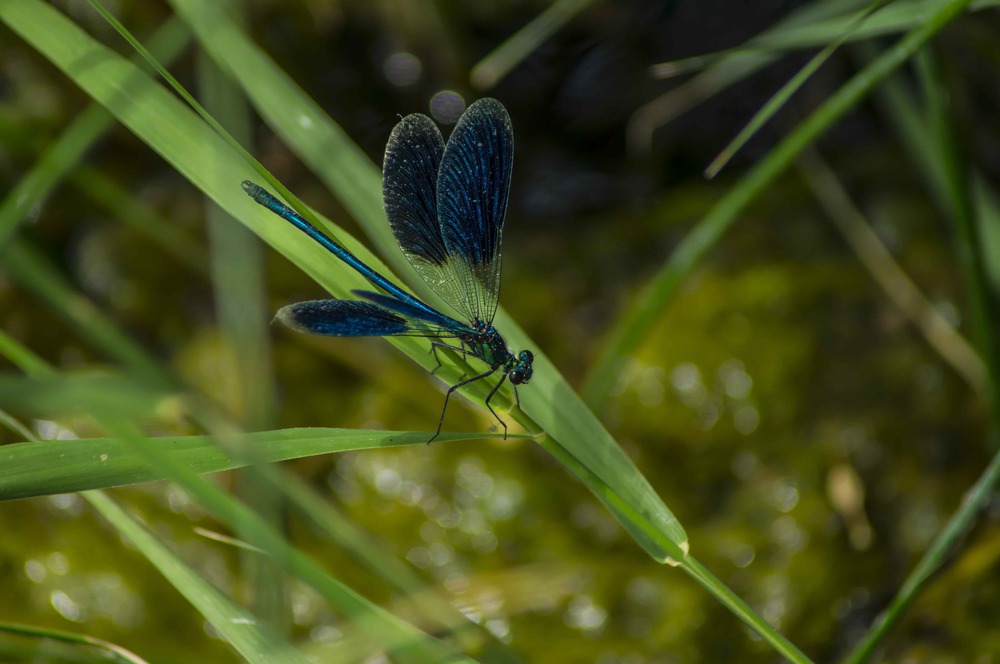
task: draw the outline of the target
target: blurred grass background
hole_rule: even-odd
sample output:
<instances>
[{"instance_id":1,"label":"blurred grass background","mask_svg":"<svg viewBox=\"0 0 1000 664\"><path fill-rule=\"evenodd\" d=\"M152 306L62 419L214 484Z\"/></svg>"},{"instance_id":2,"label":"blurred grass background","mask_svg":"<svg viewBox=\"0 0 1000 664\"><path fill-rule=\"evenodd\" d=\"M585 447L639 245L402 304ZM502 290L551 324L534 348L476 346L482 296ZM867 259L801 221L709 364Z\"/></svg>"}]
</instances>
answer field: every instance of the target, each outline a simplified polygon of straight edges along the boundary
<instances>
[{"instance_id":1,"label":"blurred grass background","mask_svg":"<svg viewBox=\"0 0 1000 664\"><path fill-rule=\"evenodd\" d=\"M241 13L248 32L377 164L398 116L423 111L447 125L470 100L489 94L506 104L515 126L515 167L505 240L503 306L587 400L686 528L699 559L797 645L821 662L849 653L943 527L994 452L990 364L979 359L997 333L989 315L998 273L992 184L998 180L997 13L987 8L963 17L822 137L814 154L764 188L680 285L602 386L598 376L610 339L690 229L799 122L898 37L898 31L876 32L837 51L713 181L701 172L764 104L836 31L813 43L762 42L725 57L767 65L705 97L725 66L662 80L649 69L693 57L734 48L809 9L811 27L865 3L700 4L628 0L624 2L413 3L385 2L247 3ZM0 329L64 372L107 367L110 357L73 316L97 312L124 336L106 342L127 357L149 355L250 429L308 426L417 430L433 429L442 399L439 383L380 340L312 339L267 324L283 304L323 296L322 288L230 220L214 218L200 193L125 129L114 125L11 238L0 257ZM645 662L772 661L776 655L698 587L650 560L591 495L539 448L514 439L350 452L289 462L288 469L320 490L347 519L508 645L502 657L467 650L482 660ZM211 627L75 494L0 503L0 619L89 634L125 646L154 661L239 661ZM261 610L278 632L332 662L345 626L312 591L279 583L258 558L206 538L194 528L218 528L186 494L162 482L109 493L214 584ZM1000 650L996 500L883 645L883 661L986 662ZM9 193L88 103L82 92L9 30L0 27L0 181ZM350 211L245 108L225 109L224 81L188 48L170 69L297 196L358 236ZM293 542L370 600L419 625L421 612L411 601L239 474L222 476L223 485L256 500ZM491 75L503 42L549 10L554 33ZM171 16L166 4L121 2L111 10L144 41ZM94 10L77 3L53 3L89 33L129 57L128 49ZM25 421L38 438L106 435L87 418ZM455 404L445 429L476 432L491 426L483 408ZM145 430L158 436L198 433L190 420L161 413ZM31 639L2 637L9 662L39 656ZM968 246L977 250L986 276L985 306L970 281ZM960 203L967 198L977 231L965 242ZM898 2L886 9L917 16L923 4ZM0 443L27 439L13 428L0 431ZM899 294L905 277L926 301ZM67 301L54 295L60 282L76 294Z\"/></svg>"}]
</instances>

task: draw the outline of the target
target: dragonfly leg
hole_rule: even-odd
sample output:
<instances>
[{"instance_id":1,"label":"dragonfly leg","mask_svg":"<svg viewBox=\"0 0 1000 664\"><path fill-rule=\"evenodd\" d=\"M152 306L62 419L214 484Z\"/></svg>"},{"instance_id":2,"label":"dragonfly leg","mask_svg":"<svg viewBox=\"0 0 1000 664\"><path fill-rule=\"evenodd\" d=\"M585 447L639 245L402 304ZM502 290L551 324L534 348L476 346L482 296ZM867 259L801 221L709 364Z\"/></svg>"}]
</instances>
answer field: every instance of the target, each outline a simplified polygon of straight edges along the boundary
<instances>
[{"instance_id":1,"label":"dragonfly leg","mask_svg":"<svg viewBox=\"0 0 1000 664\"><path fill-rule=\"evenodd\" d=\"M475 356L474 353L461 347L457 347L436 341L431 343L431 351L437 363L436 368L430 372L433 376L443 365L438 354L438 349L441 348L450 350L469 356Z\"/></svg>"},{"instance_id":2,"label":"dragonfly leg","mask_svg":"<svg viewBox=\"0 0 1000 664\"><path fill-rule=\"evenodd\" d=\"M504 433L504 441L507 437L507 431L508 429L506 423L499 417L490 404L490 401L495 394L500 388L507 376L506 371L498 382L493 388L485 399L485 404L490 411L503 427ZM516 386L515 388L515 395L516 393Z\"/></svg>"},{"instance_id":3,"label":"dragonfly leg","mask_svg":"<svg viewBox=\"0 0 1000 664\"><path fill-rule=\"evenodd\" d=\"M429 444L440 435L450 396L458 389L466 385L489 376L493 374L499 367L499 365L479 375L464 380L449 388L447 392L436 432L426 443ZM496 414L489 405L487 400L487 406L496 417ZM491 397L495 389L490 394ZM505 423L504 427L506 431Z\"/></svg>"}]
</instances>

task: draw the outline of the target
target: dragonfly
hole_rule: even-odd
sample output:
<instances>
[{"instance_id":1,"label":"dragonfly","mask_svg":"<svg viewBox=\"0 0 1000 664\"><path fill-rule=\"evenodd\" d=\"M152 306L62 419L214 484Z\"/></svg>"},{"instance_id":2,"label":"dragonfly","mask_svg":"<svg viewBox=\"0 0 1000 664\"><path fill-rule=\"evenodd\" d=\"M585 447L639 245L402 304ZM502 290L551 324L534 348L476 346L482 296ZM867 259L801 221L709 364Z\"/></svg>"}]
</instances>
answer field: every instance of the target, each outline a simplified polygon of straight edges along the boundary
<instances>
[{"instance_id":1,"label":"dragonfly","mask_svg":"<svg viewBox=\"0 0 1000 664\"><path fill-rule=\"evenodd\" d=\"M527 384L532 377L534 355L527 349L514 355L492 323L497 309L501 280L502 236L507 207L513 158L513 131L508 113L499 101L487 97L471 104L458 120L446 144L435 122L421 113L405 116L392 131L386 147L383 168L383 200L389 224L398 245L419 276L454 312L453 316L441 312L407 292L369 266L256 183L244 181L241 186L252 199L295 226L357 272L380 291L353 290L356 300L329 299L302 302L282 307L275 317L285 325L299 332L345 337L384 336L413 336L429 338L438 369L442 368L438 350L448 350L483 362L489 368L448 388L437 428L429 443L440 435L451 395L462 387L500 372L500 379L489 392L484 403L507 435L507 425L489 403L507 379L514 387L515 401L520 408L517 386Z\"/></svg>"}]
</instances>

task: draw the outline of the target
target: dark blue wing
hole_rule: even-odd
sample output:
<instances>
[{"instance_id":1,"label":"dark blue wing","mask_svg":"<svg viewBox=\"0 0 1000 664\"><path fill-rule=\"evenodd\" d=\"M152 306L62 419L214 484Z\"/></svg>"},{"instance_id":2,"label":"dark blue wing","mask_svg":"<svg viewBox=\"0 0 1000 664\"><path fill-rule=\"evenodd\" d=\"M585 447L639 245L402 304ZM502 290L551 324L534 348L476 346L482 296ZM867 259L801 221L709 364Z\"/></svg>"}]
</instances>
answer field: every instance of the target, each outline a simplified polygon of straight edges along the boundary
<instances>
[{"instance_id":1,"label":"dark blue wing","mask_svg":"<svg viewBox=\"0 0 1000 664\"><path fill-rule=\"evenodd\" d=\"M439 166L445 147L440 131L430 118L421 114L412 114L402 119L393 130L387 143L383 167L383 200L390 227L403 253L421 277L437 292L447 299L448 293L440 291L440 285L450 278L445 266L447 254L438 219L436 186Z\"/></svg>"},{"instance_id":2,"label":"dark blue wing","mask_svg":"<svg viewBox=\"0 0 1000 664\"><path fill-rule=\"evenodd\" d=\"M506 213L513 157L513 134L510 119L504 107L497 100L486 98L473 103L460 118L448 141L438 170L437 191L437 211L447 257L447 266L455 279L444 286L452 293L448 300L470 316L471 320L492 321L497 306L500 284L502 231Z\"/></svg>"},{"instance_id":3,"label":"dark blue wing","mask_svg":"<svg viewBox=\"0 0 1000 664\"><path fill-rule=\"evenodd\" d=\"M276 318L291 329L306 333L335 336L403 336L456 337L460 332L394 312L371 302L338 300L334 299L301 302L284 307L277 312Z\"/></svg>"}]
</instances>

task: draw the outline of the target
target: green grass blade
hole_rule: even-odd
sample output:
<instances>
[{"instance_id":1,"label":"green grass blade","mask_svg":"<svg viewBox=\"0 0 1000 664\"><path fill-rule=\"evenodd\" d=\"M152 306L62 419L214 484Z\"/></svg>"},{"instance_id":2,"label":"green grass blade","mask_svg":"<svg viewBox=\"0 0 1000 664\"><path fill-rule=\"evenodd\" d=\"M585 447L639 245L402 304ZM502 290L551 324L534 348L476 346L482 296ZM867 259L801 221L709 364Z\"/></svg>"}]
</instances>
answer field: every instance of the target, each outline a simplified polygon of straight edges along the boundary
<instances>
[{"instance_id":1,"label":"green grass blade","mask_svg":"<svg viewBox=\"0 0 1000 664\"><path fill-rule=\"evenodd\" d=\"M134 664L149 664L137 655L117 645L91 636L77 634L49 628L43 628L11 623L0 623L0 632L48 641L54 641L75 646L81 646L89 650L94 649L100 651L103 660L107 661ZM40 660L45 654L36 651L31 661L49 661L48 659ZM12 661L23 661L19 659Z\"/></svg>"},{"instance_id":2,"label":"green grass blade","mask_svg":"<svg viewBox=\"0 0 1000 664\"><path fill-rule=\"evenodd\" d=\"M703 68L703 72L638 109L629 122L627 142L631 151L641 155L649 151L654 131L700 103L774 62L789 51L823 47L843 34L864 11L850 11L860 3L849 0L845 2L816 2L793 14L736 49L655 65L651 70L655 76L665 77ZM935 13L942 6L942 0L921 0L898 3L879 12L850 35L847 41L854 42L913 29L922 24L928 15ZM970 12L980 11L1000 5L1000 0L978 0L967 7Z\"/></svg>"},{"instance_id":3,"label":"green grass blade","mask_svg":"<svg viewBox=\"0 0 1000 664\"><path fill-rule=\"evenodd\" d=\"M83 165L69 176L70 183L82 194L102 207L117 220L147 237L172 258L196 275L207 278L209 274L208 255L203 245L185 235L167 218L149 204L129 191L117 181L90 166Z\"/></svg>"},{"instance_id":4,"label":"green grass blade","mask_svg":"<svg viewBox=\"0 0 1000 664\"><path fill-rule=\"evenodd\" d=\"M285 540L283 535L250 509L201 476L198 470L191 467L166 447L146 438L124 416L118 395L107 389L84 389L68 380L69 390L58 390L59 384L14 379L6 381L0 390L5 401L15 401L32 412L46 416L71 411L81 406L105 427L133 458L140 460L179 485L210 514L248 543L262 551L285 572L300 579L353 622L358 629L368 635L369 648L386 648L402 662L467 661L445 644L432 638L365 599L331 576L307 556ZM133 389L135 405L149 395ZM35 447L45 449L51 443L31 443ZM21 383L21 391L13 386Z\"/></svg>"},{"instance_id":5,"label":"green grass blade","mask_svg":"<svg viewBox=\"0 0 1000 664\"><path fill-rule=\"evenodd\" d=\"M519 30L470 69L470 80L473 86L480 90L490 90L522 61L570 20L595 2L595 0L557 0L528 24Z\"/></svg>"},{"instance_id":6,"label":"green grass blade","mask_svg":"<svg viewBox=\"0 0 1000 664\"><path fill-rule=\"evenodd\" d=\"M121 441L113 438L49 441L43 445L25 442L0 446L0 501L137 484L169 478L162 469L152 467ZM427 432L404 432L351 429L283 429L245 434L237 440L263 463L267 463L340 452L426 444ZM235 459L219 448L211 436L171 436L154 439L167 455L198 473L214 473L248 466L246 461ZM0 386L0 394L8 395L9 383L5 380ZM469 438L460 434L447 434L448 441Z\"/></svg>"},{"instance_id":7,"label":"green grass blade","mask_svg":"<svg viewBox=\"0 0 1000 664\"><path fill-rule=\"evenodd\" d=\"M832 41L825 45L821 51L814 56L788 81L774 94L739 133L705 169L706 178L713 178L752 137L762 126L768 122L824 63L854 34L858 31L869 17L884 6L887 0L878 0L851 22L847 28Z\"/></svg>"},{"instance_id":8,"label":"green grass blade","mask_svg":"<svg viewBox=\"0 0 1000 664\"><path fill-rule=\"evenodd\" d=\"M939 312L902 269L882 242L875 231L851 201L845 189L831 170L815 151L807 150L799 159L799 169L811 190L823 206L862 264L897 307L912 322L941 357L976 391L983 395L987 389L987 376L984 364L974 349L946 318Z\"/></svg>"},{"instance_id":9,"label":"green grass blade","mask_svg":"<svg viewBox=\"0 0 1000 664\"><path fill-rule=\"evenodd\" d=\"M396 272L410 275L412 269L401 254L388 226L383 208L380 170L318 104L249 39L245 33L222 10L219 3L206 3L195 0L171 0L172 5L194 30L204 51L238 82L256 110L272 129L337 196ZM344 240L339 231L336 236Z\"/></svg>"},{"instance_id":10,"label":"green grass blade","mask_svg":"<svg viewBox=\"0 0 1000 664\"><path fill-rule=\"evenodd\" d=\"M57 141L46 151L38 162L25 174L0 203L0 248L4 245L30 211L44 199L66 176L78 163L83 156L114 124L114 118L104 109L98 105L92 105L76 118ZM181 21L175 19L167 22L150 40L150 50L166 62L173 62L190 42L190 33Z\"/></svg>"},{"instance_id":11,"label":"green grass blade","mask_svg":"<svg viewBox=\"0 0 1000 664\"><path fill-rule=\"evenodd\" d=\"M0 269L44 302L58 315L62 317L84 338L94 347L120 362L131 372L147 381L165 385L171 382L160 366L140 345L124 332L87 298L74 289L48 259L22 239L14 239L0 253Z\"/></svg>"},{"instance_id":12,"label":"green grass blade","mask_svg":"<svg viewBox=\"0 0 1000 664\"><path fill-rule=\"evenodd\" d=\"M99 492L88 492L83 495L91 505L144 555L158 570L248 662L267 663L275 662L304 663L308 660L259 621L255 616L238 605L185 563L162 542L131 518L110 498ZM36 447L45 447L48 443L36 443Z\"/></svg>"},{"instance_id":13,"label":"green grass blade","mask_svg":"<svg viewBox=\"0 0 1000 664\"><path fill-rule=\"evenodd\" d=\"M861 664L869 660L890 631L901 621L909 607L943 564L948 561L956 544L963 540L975 523L978 515L990 504L1000 483L1000 452L992 459L976 483L965 495L959 507L940 531L915 567L910 573L889 606L877 617L872 627L844 660L845 664Z\"/></svg>"},{"instance_id":14,"label":"green grass blade","mask_svg":"<svg viewBox=\"0 0 1000 664\"><path fill-rule=\"evenodd\" d=\"M636 297L626 315L620 317L602 349L585 384L584 395L587 402L597 408L605 400L629 352L643 340L665 305L674 296L678 287L704 255L711 249L750 202L782 173L804 149L855 106L891 73L909 59L940 30L966 10L970 0L950 0L880 57L838 89L825 103L801 123L717 202L682 241L663 267Z\"/></svg>"}]
</instances>

